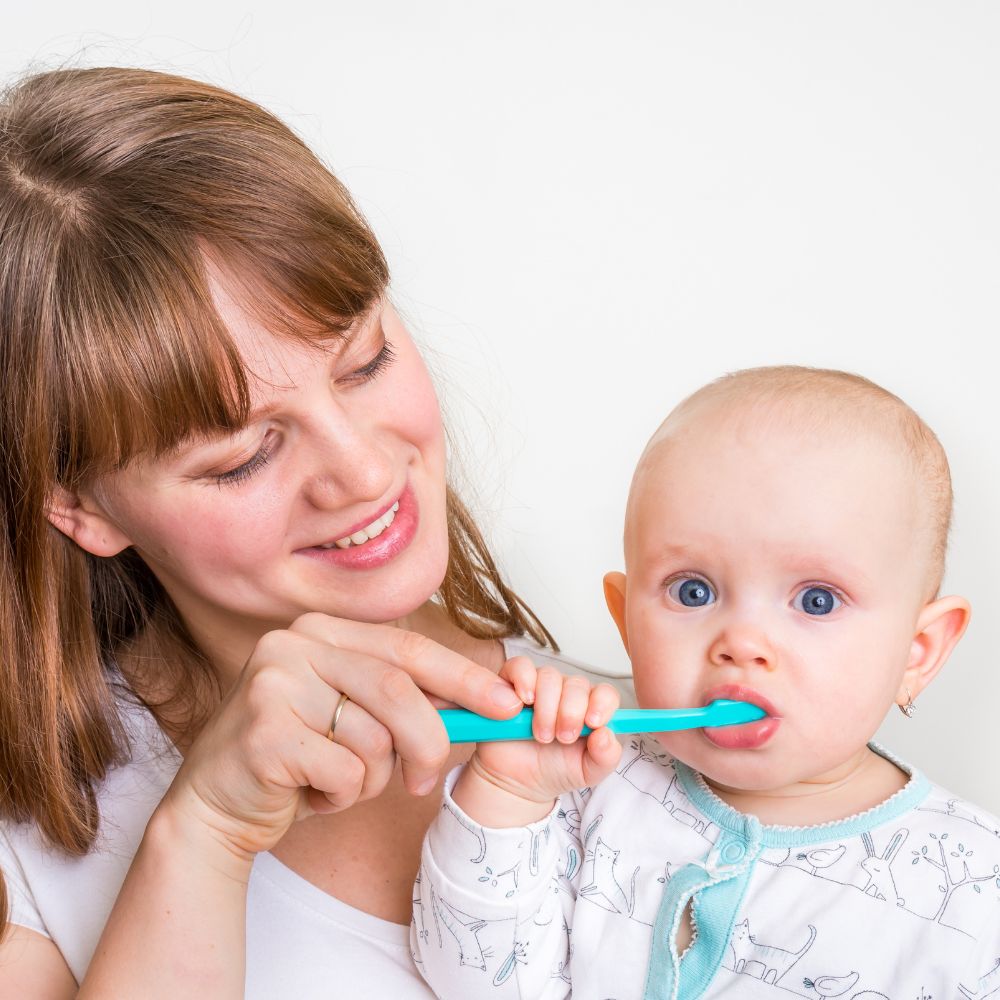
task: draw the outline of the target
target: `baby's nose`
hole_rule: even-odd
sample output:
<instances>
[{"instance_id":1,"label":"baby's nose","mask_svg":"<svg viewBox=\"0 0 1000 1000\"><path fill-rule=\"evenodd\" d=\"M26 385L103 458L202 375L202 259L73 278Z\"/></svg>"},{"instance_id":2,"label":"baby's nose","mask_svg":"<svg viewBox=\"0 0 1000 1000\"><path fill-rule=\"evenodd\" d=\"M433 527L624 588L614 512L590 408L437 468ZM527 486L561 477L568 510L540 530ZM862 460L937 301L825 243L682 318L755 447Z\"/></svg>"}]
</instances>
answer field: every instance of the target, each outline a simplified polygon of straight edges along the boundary
<instances>
[{"instance_id":1,"label":"baby's nose","mask_svg":"<svg viewBox=\"0 0 1000 1000\"><path fill-rule=\"evenodd\" d=\"M709 652L710 661L715 665L724 666L731 665L743 668L758 667L770 670L776 668L777 662L775 649L763 631L750 625L734 625L723 630L713 643Z\"/></svg>"}]
</instances>

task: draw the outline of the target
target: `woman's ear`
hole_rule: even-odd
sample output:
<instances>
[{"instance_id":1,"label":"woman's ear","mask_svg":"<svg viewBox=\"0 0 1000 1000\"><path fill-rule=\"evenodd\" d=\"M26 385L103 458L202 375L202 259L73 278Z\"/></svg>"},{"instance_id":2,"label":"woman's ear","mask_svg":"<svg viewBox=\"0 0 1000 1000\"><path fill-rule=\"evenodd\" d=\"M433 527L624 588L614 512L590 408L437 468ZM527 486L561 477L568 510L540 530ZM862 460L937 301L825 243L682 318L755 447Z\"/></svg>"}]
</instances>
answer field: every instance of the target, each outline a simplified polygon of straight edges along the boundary
<instances>
[{"instance_id":1,"label":"woman's ear","mask_svg":"<svg viewBox=\"0 0 1000 1000\"><path fill-rule=\"evenodd\" d=\"M949 596L934 600L924 607L917 620L917 628L912 641L909 660L897 696L897 702L901 706L914 699L927 687L940 670L967 627L971 614L970 604L964 597Z\"/></svg>"},{"instance_id":2,"label":"woman's ear","mask_svg":"<svg viewBox=\"0 0 1000 1000\"><path fill-rule=\"evenodd\" d=\"M603 581L605 600L610 613L617 626L627 653L629 649L625 613L626 578L625 574L616 571L605 574Z\"/></svg>"},{"instance_id":3,"label":"woman's ear","mask_svg":"<svg viewBox=\"0 0 1000 1000\"><path fill-rule=\"evenodd\" d=\"M73 493L60 486L55 486L50 496L46 515L52 525L75 542L79 547L96 556L107 557L117 555L132 543L109 518L94 498Z\"/></svg>"}]
</instances>

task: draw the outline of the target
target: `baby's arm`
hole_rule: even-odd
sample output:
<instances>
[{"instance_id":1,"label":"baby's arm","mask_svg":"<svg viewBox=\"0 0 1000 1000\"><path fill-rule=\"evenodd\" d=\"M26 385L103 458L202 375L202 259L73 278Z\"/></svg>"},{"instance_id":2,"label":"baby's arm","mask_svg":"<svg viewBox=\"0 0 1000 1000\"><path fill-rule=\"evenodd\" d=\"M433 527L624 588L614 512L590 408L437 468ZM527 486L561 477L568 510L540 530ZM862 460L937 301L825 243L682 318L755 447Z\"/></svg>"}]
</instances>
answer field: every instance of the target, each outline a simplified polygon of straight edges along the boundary
<instances>
[{"instance_id":1,"label":"baby's arm","mask_svg":"<svg viewBox=\"0 0 1000 1000\"><path fill-rule=\"evenodd\" d=\"M502 672L526 703L535 705L534 734L545 742L482 743L456 780L454 772L447 781L444 806L425 838L421 869L415 890L411 941L415 961L436 994L446 1000L473 1000L481 995L496 1000L556 1000L570 995L568 960L575 888L562 874L580 871L576 861L583 852L573 826L558 823L558 794L595 783L614 770L622 748L604 725L618 704L617 693L607 685L592 686L584 678L565 678L552 669L537 670L523 657L508 662ZM596 730L586 740L578 739L584 721Z\"/></svg>"},{"instance_id":2,"label":"baby's arm","mask_svg":"<svg viewBox=\"0 0 1000 1000\"><path fill-rule=\"evenodd\" d=\"M582 850L577 828L560 818L580 807L567 796L542 819L521 827L484 828L459 808L450 794L457 776L455 771L447 778L444 806L425 837L421 867L415 887L411 945L415 962L435 994L443 1000L562 1000L572 994L569 973L570 938Z\"/></svg>"},{"instance_id":3,"label":"baby's arm","mask_svg":"<svg viewBox=\"0 0 1000 1000\"><path fill-rule=\"evenodd\" d=\"M480 743L455 785L453 798L463 811L484 827L518 827L540 820L548 814L556 798L563 792L596 784L613 771L621 754L621 747L606 725L619 704L619 695L610 684L593 685L584 676L565 676L549 666L538 670L528 657L514 657L501 668L500 676L509 681L523 702L534 709L532 729L534 741ZM579 737L585 723L594 731L584 740Z\"/></svg>"}]
</instances>

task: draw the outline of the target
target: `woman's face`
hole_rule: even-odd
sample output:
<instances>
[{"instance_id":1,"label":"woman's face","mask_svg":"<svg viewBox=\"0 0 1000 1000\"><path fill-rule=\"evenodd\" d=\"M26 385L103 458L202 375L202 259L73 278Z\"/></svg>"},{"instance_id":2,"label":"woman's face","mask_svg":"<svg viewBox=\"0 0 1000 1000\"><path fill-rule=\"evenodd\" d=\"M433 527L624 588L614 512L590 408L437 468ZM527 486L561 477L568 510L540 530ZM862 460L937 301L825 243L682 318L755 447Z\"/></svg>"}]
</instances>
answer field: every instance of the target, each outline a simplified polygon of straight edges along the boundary
<instances>
[{"instance_id":1,"label":"woman's face","mask_svg":"<svg viewBox=\"0 0 1000 1000\"><path fill-rule=\"evenodd\" d=\"M361 621L391 621L412 612L433 594L444 577L448 557L445 500L445 449L439 407L427 370L394 308L382 303L354 326L346 340L321 351L270 335L216 280L212 288L219 310L245 359L254 407L248 426L233 436L189 443L167 458L140 461L96 484L91 501L148 565L170 595L195 638L207 651L232 642L240 650L270 628L286 626L302 612L317 611Z\"/></svg>"}]
</instances>

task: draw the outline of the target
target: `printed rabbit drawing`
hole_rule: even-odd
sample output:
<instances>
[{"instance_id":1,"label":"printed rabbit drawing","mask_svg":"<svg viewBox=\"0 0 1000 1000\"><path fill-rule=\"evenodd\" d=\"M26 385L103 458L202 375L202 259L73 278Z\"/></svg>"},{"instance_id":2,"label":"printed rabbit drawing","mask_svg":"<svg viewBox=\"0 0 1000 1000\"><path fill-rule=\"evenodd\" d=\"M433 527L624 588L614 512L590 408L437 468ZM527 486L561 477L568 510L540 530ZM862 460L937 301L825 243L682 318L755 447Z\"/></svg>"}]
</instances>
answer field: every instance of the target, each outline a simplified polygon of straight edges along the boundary
<instances>
[{"instance_id":1,"label":"printed rabbit drawing","mask_svg":"<svg viewBox=\"0 0 1000 1000\"><path fill-rule=\"evenodd\" d=\"M877 856L871 835L866 832L861 835L868 856L859 863L870 879L864 888L865 894L893 903L898 906L903 906L905 901L898 894L891 870L891 863L908 836L909 831L905 829L896 831L881 857Z\"/></svg>"},{"instance_id":2,"label":"printed rabbit drawing","mask_svg":"<svg viewBox=\"0 0 1000 1000\"><path fill-rule=\"evenodd\" d=\"M745 919L733 929L729 947L732 954L732 970L737 973L754 975L763 982L776 985L806 953L812 947L817 935L816 927L809 925L809 938L798 951L792 952L779 947L758 943L750 933L749 922ZM752 970L750 966L758 966Z\"/></svg>"}]
</instances>

